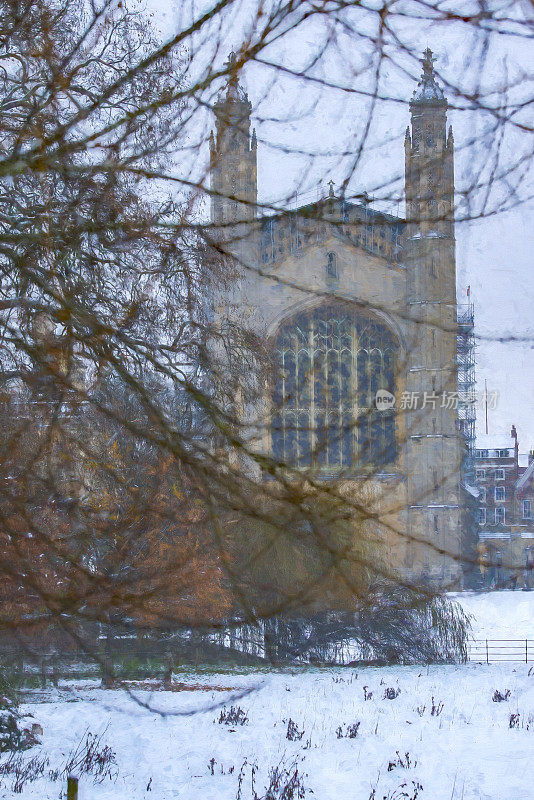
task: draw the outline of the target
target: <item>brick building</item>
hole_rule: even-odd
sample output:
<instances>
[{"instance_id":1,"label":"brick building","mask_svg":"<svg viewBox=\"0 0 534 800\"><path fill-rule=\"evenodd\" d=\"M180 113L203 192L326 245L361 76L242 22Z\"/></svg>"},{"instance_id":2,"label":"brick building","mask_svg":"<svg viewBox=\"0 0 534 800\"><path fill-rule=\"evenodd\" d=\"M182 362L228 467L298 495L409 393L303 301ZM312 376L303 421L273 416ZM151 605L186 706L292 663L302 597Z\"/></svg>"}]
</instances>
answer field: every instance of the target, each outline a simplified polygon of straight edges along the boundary
<instances>
[{"instance_id":1,"label":"brick building","mask_svg":"<svg viewBox=\"0 0 534 800\"><path fill-rule=\"evenodd\" d=\"M491 585L516 584L530 588L534 587L534 451L529 452L528 465L520 465L519 446L516 429L512 426L511 435L483 436L477 437L477 447L475 453L475 482L479 492L478 501L479 552L485 581Z\"/></svg>"}]
</instances>

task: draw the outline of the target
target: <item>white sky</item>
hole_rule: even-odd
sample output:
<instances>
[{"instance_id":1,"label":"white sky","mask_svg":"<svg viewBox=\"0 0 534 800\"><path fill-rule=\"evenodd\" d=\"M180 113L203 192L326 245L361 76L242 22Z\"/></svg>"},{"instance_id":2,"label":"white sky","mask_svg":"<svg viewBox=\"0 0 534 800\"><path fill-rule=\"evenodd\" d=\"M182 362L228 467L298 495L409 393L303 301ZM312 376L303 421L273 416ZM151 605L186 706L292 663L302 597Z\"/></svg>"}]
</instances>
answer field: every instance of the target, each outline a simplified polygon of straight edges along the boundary
<instances>
[{"instance_id":1,"label":"white sky","mask_svg":"<svg viewBox=\"0 0 534 800\"><path fill-rule=\"evenodd\" d=\"M524 202L509 211L457 225L458 300L463 302L468 284L475 307L477 342L477 390L482 391L486 378L489 390L498 392L497 408L489 411L489 432L509 432L512 424L516 424L522 453L534 446L534 334L533 221L534 201ZM257 119L260 201L277 199L292 193L297 186L302 190L333 179L338 186L349 170L352 157L340 153L354 153L360 141L369 101L361 96L305 83L252 64L244 80ZM405 42L418 53L429 44L438 58L436 66L449 86L448 95L454 106L464 106L462 99L451 97L451 85L468 91L480 84L494 87L511 78L517 79L516 98L526 89L534 71L534 47L516 37L501 36L490 42L483 71L475 54L480 42L455 25L435 29L426 24L412 22L397 26ZM404 165L404 130L409 121L408 101L420 68L408 57L399 63L409 74L389 64L384 70L380 87L385 94L406 102L382 102L376 110L364 156L349 185L355 191L367 190L373 195L383 195L384 191L400 196ZM491 118L469 110L452 110L449 114L455 137L456 188L461 190L475 177L486 174L492 163L488 142L497 138L484 136ZM350 71L361 67L366 45L347 35L326 53L312 74L349 87L370 88L370 75L353 79ZM297 67L306 63L324 39L325 23L317 23L295 32L263 54L286 67ZM199 7L185 0L145 0L164 39L176 32L181 13L198 13ZM246 13L248 0L240 0L218 57L220 64L226 52L240 43L241 27L250 23ZM513 130L504 137L501 153L506 163L533 146L527 133ZM532 177L518 189L521 200L534 192ZM504 188L499 182L488 207L499 207ZM478 429L483 432L484 414L478 413ZM531 337L522 342L508 342L509 337ZM203 45L209 53L211 41L203 40ZM369 29L365 20L360 21L364 30ZM533 124L532 115L523 119ZM203 139L209 131L201 130Z\"/></svg>"}]
</instances>

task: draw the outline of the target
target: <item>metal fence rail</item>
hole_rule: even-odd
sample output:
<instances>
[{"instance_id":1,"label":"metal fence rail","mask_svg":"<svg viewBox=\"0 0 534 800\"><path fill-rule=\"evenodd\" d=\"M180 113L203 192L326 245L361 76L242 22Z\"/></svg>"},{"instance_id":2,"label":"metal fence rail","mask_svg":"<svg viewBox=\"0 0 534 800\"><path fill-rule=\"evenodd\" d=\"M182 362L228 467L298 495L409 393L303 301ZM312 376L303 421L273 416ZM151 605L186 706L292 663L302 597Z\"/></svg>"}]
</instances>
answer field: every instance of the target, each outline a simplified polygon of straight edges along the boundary
<instances>
[{"instance_id":1,"label":"metal fence rail","mask_svg":"<svg viewBox=\"0 0 534 800\"><path fill-rule=\"evenodd\" d=\"M468 648L468 661L480 663L498 663L511 662L534 663L534 640L522 639L477 639L469 641Z\"/></svg>"}]
</instances>

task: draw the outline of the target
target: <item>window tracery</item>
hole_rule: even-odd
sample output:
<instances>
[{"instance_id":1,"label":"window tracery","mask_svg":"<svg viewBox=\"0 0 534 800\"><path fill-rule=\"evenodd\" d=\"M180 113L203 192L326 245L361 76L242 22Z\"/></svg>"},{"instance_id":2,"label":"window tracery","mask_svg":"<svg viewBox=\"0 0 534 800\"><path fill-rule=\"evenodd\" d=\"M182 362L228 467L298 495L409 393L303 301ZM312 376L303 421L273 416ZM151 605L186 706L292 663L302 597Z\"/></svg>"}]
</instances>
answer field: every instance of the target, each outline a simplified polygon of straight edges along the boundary
<instances>
[{"instance_id":1,"label":"window tracery","mask_svg":"<svg viewBox=\"0 0 534 800\"><path fill-rule=\"evenodd\" d=\"M395 393L395 363L398 344L390 330L367 313L344 304L328 302L311 311L302 312L285 323L279 331L275 341L276 368L279 377L274 389L271 437L274 457L281 462L300 467L316 467L327 471L352 470L391 463L396 458L395 418L393 409L378 410L375 405L376 393L380 388Z\"/></svg>"}]
</instances>

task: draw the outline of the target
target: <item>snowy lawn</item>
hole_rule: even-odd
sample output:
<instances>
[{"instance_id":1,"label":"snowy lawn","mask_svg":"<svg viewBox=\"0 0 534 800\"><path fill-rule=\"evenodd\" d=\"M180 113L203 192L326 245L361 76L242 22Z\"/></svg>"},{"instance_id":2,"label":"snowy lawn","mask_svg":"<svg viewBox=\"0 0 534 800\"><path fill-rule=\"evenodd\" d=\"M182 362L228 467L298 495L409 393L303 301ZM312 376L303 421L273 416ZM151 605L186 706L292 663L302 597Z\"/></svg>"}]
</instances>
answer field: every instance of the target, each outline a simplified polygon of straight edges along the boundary
<instances>
[{"instance_id":1,"label":"snowy lawn","mask_svg":"<svg viewBox=\"0 0 534 800\"><path fill-rule=\"evenodd\" d=\"M465 612L473 616L472 629L473 638L486 639L510 639L523 638L534 639L534 591L526 592L520 591L502 591L477 593L471 592L452 594L451 598L460 602Z\"/></svg>"},{"instance_id":2,"label":"snowy lawn","mask_svg":"<svg viewBox=\"0 0 534 800\"><path fill-rule=\"evenodd\" d=\"M114 777L96 785L88 775L80 780L80 800L166 800L174 797L183 800L253 800L252 777L258 798L265 795L270 767L297 764L308 797L318 800L401 800L416 797L420 800L511 800L533 798L532 761L534 754L534 673L529 677L526 665L469 666L344 669L283 673L200 674L179 679L215 687L234 687L234 691L139 692L136 696L148 709L120 690L105 691L90 683L65 688L55 695L24 707L44 729L42 745L27 752L23 758L46 754L50 761L41 778L23 788L20 798L58 799L66 781L51 781L48 770L61 769L86 732L103 733L100 747L107 744L115 753ZM221 704L239 706L247 717L245 724L220 724ZM3 776L0 797L13 797L9 776ZM492 702L495 690L511 693L504 702ZM293 740L287 738L289 725Z\"/></svg>"},{"instance_id":3,"label":"snowy lawn","mask_svg":"<svg viewBox=\"0 0 534 800\"><path fill-rule=\"evenodd\" d=\"M31 761L42 775L32 782L21 780L23 792L14 794L15 774L0 775L0 798L20 797L58 800L67 783L61 773L88 733L101 737L94 752L92 774L81 774L79 800L255 800L266 796L273 768L279 767L279 788L267 800L426 800L534 800L532 769L534 753L534 665L516 664L416 667L399 667L268 672L235 670L231 674L185 673L174 677L192 689L178 691L102 690L94 680L65 683L59 691L35 693L21 711L34 715L26 722L43 726L42 744L21 755L21 765ZM473 635L478 638L534 638L534 593L515 592L456 595L467 612L473 616ZM297 769L295 794L280 792ZM103 782L94 782L100 759ZM508 699L493 702L495 690ZM7 758L5 753L0 759L0 771Z\"/></svg>"}]
</instances>

